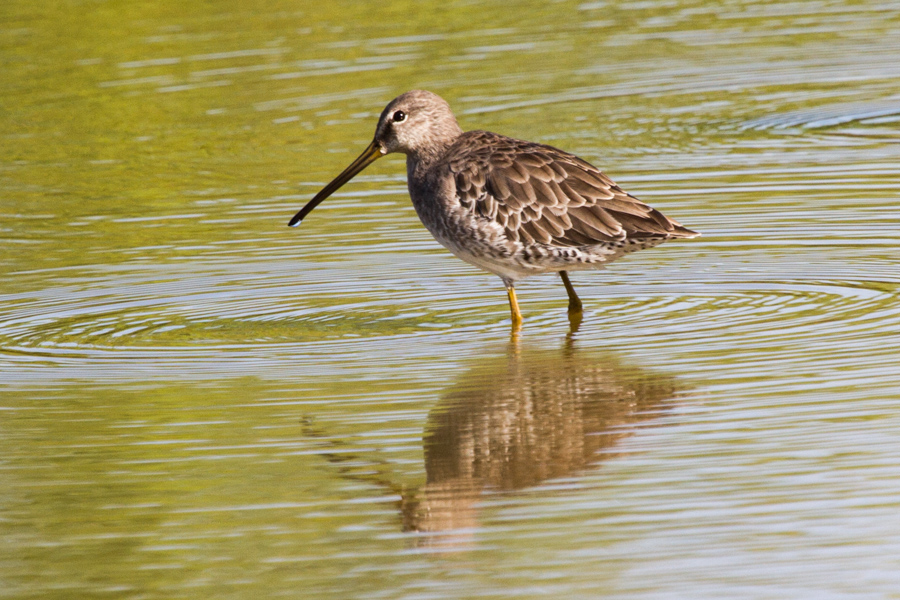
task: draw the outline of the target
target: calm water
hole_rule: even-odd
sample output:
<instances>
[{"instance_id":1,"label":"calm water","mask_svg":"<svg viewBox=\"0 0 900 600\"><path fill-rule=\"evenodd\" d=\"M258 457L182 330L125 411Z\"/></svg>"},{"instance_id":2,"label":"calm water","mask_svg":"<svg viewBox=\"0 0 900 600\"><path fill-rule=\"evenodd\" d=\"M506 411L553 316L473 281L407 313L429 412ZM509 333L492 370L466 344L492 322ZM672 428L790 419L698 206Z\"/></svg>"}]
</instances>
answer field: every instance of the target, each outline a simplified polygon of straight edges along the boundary
<instances>
[{"instance_id":1,"label":"calm water","mask_svg":"<svg viewBox=\"0 0 900 600\"><path fill-rule=\"evenodd\" d=\"M551 3L381 2L38 3L8 0L0 8L0 474L0 598L51 598L866 598L900 597L900 216L900 6L895 2L555 2ZM558 277L535 277L518 286L526 326L512 341L503 284L448 255L420 225L407 198L402 157L381 160L320 208L296 231L284 226L293 213L370 142L376 117L389 99L410 88L428 88L448 98L466 129L483 128L564 147L603 167L617 182L705 237L661 246L573 279L587 310L580 330L570 333Z\"/></svg>"}]
</instances>

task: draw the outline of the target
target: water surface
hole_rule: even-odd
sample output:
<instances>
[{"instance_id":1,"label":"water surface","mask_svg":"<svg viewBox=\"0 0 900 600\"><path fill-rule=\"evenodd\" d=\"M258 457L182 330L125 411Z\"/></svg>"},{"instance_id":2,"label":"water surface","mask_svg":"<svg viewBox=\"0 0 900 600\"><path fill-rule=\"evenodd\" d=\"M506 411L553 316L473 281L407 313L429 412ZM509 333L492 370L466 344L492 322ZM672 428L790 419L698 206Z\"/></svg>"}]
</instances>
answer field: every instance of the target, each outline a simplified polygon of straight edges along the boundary
<instances>
[{"instance_id":1,"label":"water surface","mask_svg":"<svg viewBox=\"0 0 900 600\"><path fill-rule=\"evenodd\" d=\"M0 432L0 596L19 598L461 598L885 598L900 590L900 401L897 201L900 194L900 6L873 2L528 2L511 11L507 3L240 3L40 6L14 0L0 8L0 52L5 74L0 100ZM384 103L411 87L431 89L449 100L465 129L484 128L565 148L599 165L624 187L704 236L633 255L600 272L573 275L587 312L579 330L569 331L564 290L555 276L534 277L517 286L526 326L513 340L501 281L455 259L428 236L408 202L402 158L384 158L325 203L296 231L285 226L292 213L366 147Z\"/></svg>"}]
</instances>

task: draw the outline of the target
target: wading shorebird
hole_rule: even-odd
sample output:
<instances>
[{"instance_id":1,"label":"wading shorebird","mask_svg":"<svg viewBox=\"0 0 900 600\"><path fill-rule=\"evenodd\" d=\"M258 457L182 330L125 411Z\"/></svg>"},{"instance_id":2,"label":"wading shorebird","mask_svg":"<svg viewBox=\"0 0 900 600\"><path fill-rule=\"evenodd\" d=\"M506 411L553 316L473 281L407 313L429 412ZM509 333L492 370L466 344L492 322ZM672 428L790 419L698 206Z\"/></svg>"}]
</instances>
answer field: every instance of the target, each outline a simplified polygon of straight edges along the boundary
<instances>
[{"instance_id":1,"label":"wading shorebird","mask_svg":"<svg viewBox=\"0 0 900 600\"><path fill-rule=\"evenodd\" d=\"M319 192L288 223L295 227L320 203L379 157L396 151L407 155L408 192L419 218L435 239L457 257L501 278L507 290L514 330L523 323L514 288L515 282L534 273L558 272L569 296L569 317L573 324L580 321L583 308L566 272L599 268L628 253L649 248L673 238L691 238L700 236L624 191L597 168L574 155L546 145L511 138L487 131L462 131L448 103L434 93L416 89L392 99L380 116L373 141L345 170Z\"/></svg>"}]
</instances>

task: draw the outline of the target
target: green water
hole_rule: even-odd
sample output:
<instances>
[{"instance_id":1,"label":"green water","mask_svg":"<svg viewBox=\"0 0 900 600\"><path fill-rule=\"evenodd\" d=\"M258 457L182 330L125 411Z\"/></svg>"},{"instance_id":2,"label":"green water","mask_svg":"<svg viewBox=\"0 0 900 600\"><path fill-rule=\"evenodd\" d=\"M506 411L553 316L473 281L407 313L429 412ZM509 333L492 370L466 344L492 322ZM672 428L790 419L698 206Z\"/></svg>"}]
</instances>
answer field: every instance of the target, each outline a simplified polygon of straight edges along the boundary
<instances>
[{"instance_id":1,"label":"green water","mask_svg":"<svg viewBox=\"0 0 900 600\"><path fill-rule=\"evenodd\" d=\"M889 598L900 591L900 304L896 249L900 240L900 5L874 2L381 2L30 3L6 0L0 14L0 598ZM618 183L704 237L664 245L572 279L585 304L584 323L571 333L559 278L537 277L518 284L525 329L512 341L503 284L448 255L420 225L406 195L403 158L390 156L369 168L293 230L286 220L366 146L385 102L411 88L431 89L449 100L465 129L484 128L565 148L600 166Z\"/></svg>"}]
</instances>

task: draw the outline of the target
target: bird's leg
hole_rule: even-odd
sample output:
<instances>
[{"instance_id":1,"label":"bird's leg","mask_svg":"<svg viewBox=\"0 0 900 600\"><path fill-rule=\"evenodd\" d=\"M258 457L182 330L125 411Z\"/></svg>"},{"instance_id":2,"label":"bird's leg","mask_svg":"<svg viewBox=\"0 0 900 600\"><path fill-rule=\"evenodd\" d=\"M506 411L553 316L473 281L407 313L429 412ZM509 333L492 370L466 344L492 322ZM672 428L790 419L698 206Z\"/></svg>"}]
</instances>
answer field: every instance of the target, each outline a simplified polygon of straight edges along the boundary
<instances>
[{"instance_id":1,"label":"bird's leg","mask_svg":"<svg viewBox=\"0 0 900 600\"><path fill-rule=\"evenodd\" d=\"M569 279L566 271L560 271L559 273L565 286L569 299L568 314L570 325L570 335L573 335L577 331L581 324L583 317L582 304L575 291Z\"/></svg>"},{"instance_id":2,"label":"bird's leg","mask_svg":"<svg viewBox=\"0 0 900 600\"><path fill-rule=\"evenodd\" d=\"M506 287L510 306L512 325L513 329L518 329L521 327L523 320L519 308L514 288L513 282L504 279L504 283Z\"/></svg>"},{"instance_id":3,"label":"bird's leg","mask_svg":"<svg viewBox=\"0 0 900 600\"><path fill-rule=\"evenodd\" d=\"M578 314L582 313L583 308L582 303L576 293L570 281L566 271L560 271L559 274L561 277L567 292L569 299L568 313L571 315L576 313Z\"/></svg>"}]
</instances>

